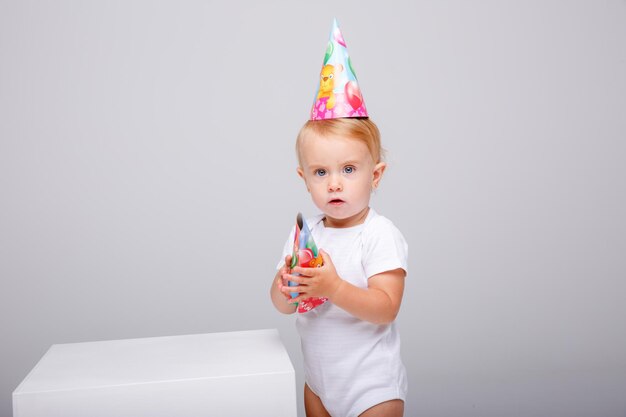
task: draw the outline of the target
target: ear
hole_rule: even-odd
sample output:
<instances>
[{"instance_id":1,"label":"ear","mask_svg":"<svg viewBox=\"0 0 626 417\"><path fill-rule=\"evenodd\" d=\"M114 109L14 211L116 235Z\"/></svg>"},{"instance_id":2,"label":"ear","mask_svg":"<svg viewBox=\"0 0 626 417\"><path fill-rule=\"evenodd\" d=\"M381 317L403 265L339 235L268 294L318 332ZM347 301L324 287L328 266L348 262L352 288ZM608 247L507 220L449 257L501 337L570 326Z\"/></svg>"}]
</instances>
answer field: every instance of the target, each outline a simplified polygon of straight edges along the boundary
<instances>
[{"instance_id":1,"label":"ear","mask_svg":"<svg viewBox=\"0 0 626 417\"><path fill-rule=\"evenodd\" d=\"M306 178L305 178L303 169L299 166L297 168L297 174L302 178L304 182L308 192L310 192L310 190L307 183Z\"/></svg>"},{"instance_id":2,"label":"ear","mask_svg":"<svg viewBox=\"0 0 626 417\"><path fill-rule=\"evenodd\" d=\"M379 163L375 165L373 172L372 189L376 189L378 186L382 178L387 165L385 162L379 162Z\"/></svg>"}]
</instances>

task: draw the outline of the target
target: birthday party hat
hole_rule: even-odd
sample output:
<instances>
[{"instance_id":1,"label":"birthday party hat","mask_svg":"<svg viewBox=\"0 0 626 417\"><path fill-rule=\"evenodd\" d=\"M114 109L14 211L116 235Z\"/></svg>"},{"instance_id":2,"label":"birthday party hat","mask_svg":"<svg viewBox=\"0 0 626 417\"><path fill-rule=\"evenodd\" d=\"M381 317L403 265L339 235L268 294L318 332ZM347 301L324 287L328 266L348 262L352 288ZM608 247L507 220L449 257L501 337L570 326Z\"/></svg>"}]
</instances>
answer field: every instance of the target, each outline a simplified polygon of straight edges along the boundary
<instances>
[{"instance_id":1,"label":"birthday party hat","mask_svg":"<svg viewBox=\"0 0 626 417\"><path fill-rule=\"evenodd\" d=\"M297 214L292 255L292 259L290 267L292 269L296 266L307 268L320 267L323 265L323 259L315 243L311 232L301 213ZM324 297L309 297L301 301L298 305L297 311L300 313L305 313L326 302L328 299ZM297 283L289 281L288 286L297 286ZM294 298L298 296L298 293L292 292L290 297ZM293 273L295 276L300 274Z\"/></svg>"},{"instance_id":2,"label":"birthday party hat","mask_svg":"<svg viewBox=\"0 0 626 417\"><path fill-rule=\"evenodd\" d=\"M336 20L334 20L319 80L318 88L309 120L321 120L338 118L361 117L369 117L367 112L345 42Z\"/></svg>"}]
</instances>

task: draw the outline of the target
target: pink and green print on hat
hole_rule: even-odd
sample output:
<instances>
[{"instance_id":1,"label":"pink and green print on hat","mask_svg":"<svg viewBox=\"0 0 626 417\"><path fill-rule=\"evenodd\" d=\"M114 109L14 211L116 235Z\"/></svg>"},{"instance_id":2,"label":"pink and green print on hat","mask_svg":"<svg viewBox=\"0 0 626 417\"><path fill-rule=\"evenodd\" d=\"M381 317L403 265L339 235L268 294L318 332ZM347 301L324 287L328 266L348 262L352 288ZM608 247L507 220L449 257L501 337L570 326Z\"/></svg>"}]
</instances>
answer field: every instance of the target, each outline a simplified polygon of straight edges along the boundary
<instances>
[{"instance_id":1,"label":"pink and green print on hat","mask_svg":"<svg viewBox=\"0 0 626 417\"><path fill-rule=\"evenodd\" d=\"M297 213L292 258L290 268L292 269L296 266L307 268L321 267L323 264L323 260L314 241L313 237L309 228L301 213ZM328 299L324 297L309 297L300 302L297 309L298 313L305 313L325 303ZM292 292L290 297L296 298L300 293ZM297 283L289 281L289 286L297 286ZM294 275L300 275L295 272Z\"/></svg>"},{"instance_id":2,"label":"pink and green print on hat","mask_svg":"<svg viewBox=\"0 0 626 417\"><path fill-rule=\"evenodd\" d=\"M361 117L369 117L357 81L347 49L346 45L336 19L334 19L329 41L320 75L318 88L313 106L311 111L310 120L321 120L338 118Z\"/></svg>"}]
</instances>

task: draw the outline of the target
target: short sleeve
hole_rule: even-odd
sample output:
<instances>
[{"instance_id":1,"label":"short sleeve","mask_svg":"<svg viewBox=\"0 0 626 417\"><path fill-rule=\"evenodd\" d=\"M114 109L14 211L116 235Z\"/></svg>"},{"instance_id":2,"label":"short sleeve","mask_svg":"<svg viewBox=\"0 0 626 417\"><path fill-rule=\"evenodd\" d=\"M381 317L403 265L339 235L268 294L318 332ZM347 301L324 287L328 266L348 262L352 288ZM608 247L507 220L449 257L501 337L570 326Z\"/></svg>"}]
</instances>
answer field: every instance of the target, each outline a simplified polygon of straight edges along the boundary
<instances>
[{"instance_id":1,"label":"short sleeve","mask_svg":"<svg viewBox=\"0 0 626 417\"><path fill-rule=\"evenodd\" d=\"M380 273L393 270L400 268L408 273L408 245L402 234L391 221L384 217L378 216L368 223L363 235L363 257L362 262L365 273L368 278Z\"/></svg>"},{"instance_id":2,"label":"short sleeve","mask_svg":"<svg viewBox=\"0 0 626 417\"><path fill-rule=\"evenodd\" d=\"M283 267L284 261L286 256L292 253L293 247L293 243L295 230L295 226L293 226L289 234L289 236L284 246L283 250L282 255L276 267L277 271L278 270Z\"/></svg>"}]
</instances>

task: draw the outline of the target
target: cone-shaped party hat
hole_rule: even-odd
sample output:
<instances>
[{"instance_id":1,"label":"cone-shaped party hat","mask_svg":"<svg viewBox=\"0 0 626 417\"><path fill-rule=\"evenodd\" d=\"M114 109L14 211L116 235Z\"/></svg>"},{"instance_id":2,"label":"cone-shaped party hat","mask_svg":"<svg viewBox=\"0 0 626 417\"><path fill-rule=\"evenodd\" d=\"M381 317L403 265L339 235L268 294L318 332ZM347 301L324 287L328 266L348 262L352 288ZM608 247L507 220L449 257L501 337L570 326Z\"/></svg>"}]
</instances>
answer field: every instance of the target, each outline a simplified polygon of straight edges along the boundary
<instances>
[{"instance_id":1,"label":"cone-shaped party hat","mask_svg":"<svg viewBox=\"0 0 626 417\"><path fill-rule=\"evenodd\" d=\"M309 120L318 120L354 117L368 117L368 115L344 40L335 18L334 20L319 80L318 88Z\"/></svg>"},{"instance_id":2,"label":"cone-shaped party hat","mask_svg":"<svg viewBox=\"0 0 626 417\"><path fill-rule=\"evenodd\" d=\"M310 230L306 222L300 213L298 213L296 221L292 259L290 268L297 266L308 268L319 267L323 266L323 259L317 248ZM297 311L300 313L305 313L326 302L328 298L310 297L301 301L298 305ZM295 292L291 293L292 298L296 298L299 294ZM289 286L297 286L297 283L289 281ZM295 272L294 275L300 275Z\"/></svg>"}]
</instances>

